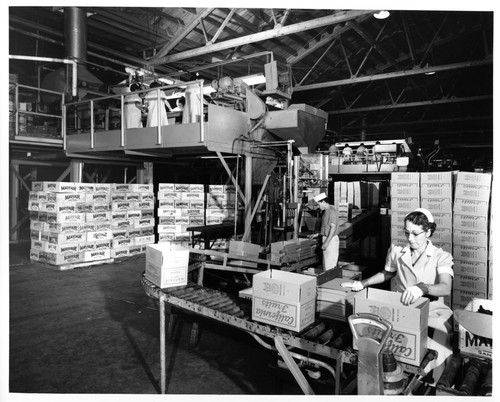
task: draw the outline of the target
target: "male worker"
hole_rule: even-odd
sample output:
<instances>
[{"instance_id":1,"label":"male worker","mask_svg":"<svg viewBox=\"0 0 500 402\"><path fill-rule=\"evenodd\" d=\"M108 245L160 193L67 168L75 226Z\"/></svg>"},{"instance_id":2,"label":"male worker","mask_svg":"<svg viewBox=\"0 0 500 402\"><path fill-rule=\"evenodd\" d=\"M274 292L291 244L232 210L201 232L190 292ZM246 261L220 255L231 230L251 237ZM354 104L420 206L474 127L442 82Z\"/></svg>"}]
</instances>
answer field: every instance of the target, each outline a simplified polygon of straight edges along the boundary
<instances>
[{"instance_id":1,"label":"male worker","mask_svg":"<svg viewBox=\"0 0 500 402\"><path fill-rule=\"evenodd\" d=\"M339 220L338 213L335 207L329 204L326 193L321 193L313 198L318 205L323 214L321 222L321 229L319 235L321 235L323 256L323 264L324 270L334 269L337 265L339 254L339 239L338 235L339 225ZM312 236L317 238L318 234Z\"/></svg>"}]
</instances>

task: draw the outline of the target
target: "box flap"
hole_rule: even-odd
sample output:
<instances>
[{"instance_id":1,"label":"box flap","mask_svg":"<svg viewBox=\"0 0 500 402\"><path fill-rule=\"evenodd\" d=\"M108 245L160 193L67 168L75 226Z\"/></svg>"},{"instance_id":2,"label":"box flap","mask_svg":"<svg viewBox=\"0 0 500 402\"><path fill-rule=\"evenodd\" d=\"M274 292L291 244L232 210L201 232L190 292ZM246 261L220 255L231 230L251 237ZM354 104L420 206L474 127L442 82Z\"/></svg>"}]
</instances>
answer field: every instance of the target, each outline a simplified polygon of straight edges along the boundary
<instances>
[{"instance_id":1,"label":"box flap","mask_svg":"<svg viewBox=\"0 0 500 402\"><path fill-rule=\"evenodd\" d=\"M488 338L492 339L492 317L491 315L475 312L464 310L454 310L454 317L458 322L461 325L468 331L473 334L482 337Z\"/></svg>"}]
</instances>

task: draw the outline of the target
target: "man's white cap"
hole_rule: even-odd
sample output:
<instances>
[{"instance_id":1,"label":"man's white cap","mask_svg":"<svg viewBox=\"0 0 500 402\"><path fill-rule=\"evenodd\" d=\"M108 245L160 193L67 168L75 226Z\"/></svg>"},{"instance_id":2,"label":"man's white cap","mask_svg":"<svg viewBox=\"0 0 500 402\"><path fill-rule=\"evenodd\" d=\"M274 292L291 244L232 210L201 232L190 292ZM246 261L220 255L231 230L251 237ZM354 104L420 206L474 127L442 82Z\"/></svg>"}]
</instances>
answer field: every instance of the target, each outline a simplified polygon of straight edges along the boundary
<instances>
[{"instance_id":1,"label":"man's white cap","mask_svg":"<svg viewBox=\"0 0 500 402\"><path fill-rule=\"evenodd\" d=\"M317 195L313 198L315 202L319 202L327 198L327 197L326 193L321 193Z\"/></svg>"}]
</instances>

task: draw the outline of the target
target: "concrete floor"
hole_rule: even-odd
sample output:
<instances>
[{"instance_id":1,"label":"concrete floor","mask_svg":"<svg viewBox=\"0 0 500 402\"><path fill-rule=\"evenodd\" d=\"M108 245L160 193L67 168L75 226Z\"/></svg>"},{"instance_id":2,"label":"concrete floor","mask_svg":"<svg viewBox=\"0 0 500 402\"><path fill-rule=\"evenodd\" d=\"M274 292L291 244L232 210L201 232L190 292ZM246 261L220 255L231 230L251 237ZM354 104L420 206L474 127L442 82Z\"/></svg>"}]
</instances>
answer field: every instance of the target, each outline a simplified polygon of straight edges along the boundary
<instances>
[{"instance_id":1,"label":"concrete floor","mask_svg":"<svg viewBox=\"0 0 500 402\"><path fill-rule=\"evenodd\" d=\"M140 281L145 263L144 256L133 257L124 262L61 271L42 264L29 263L28 245L10 246L9 293L9 368L8 391L12 397L49 394L122 394L160 394L159 316L157 303L145 294ZM289 373L272 367L276 361L276 355L266 350L244 332L206 320L201 322L201 334L199 343L195 348L189 347L190 317L186 317L177 327L172 340L167 345L167 393L178 395L302 395L301 391Z\"/></svg>"}]
</instances>

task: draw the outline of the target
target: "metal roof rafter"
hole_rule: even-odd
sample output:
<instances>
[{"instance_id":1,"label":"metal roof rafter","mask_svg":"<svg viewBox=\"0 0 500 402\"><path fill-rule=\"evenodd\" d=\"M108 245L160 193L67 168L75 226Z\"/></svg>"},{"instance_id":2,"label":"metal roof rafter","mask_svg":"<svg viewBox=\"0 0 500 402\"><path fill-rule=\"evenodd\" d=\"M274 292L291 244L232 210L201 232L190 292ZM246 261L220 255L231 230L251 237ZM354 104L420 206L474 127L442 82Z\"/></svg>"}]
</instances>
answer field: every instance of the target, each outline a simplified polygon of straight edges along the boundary
<instances>
[{"instance_id":1,"label":"metal roof rafter","mask_svg":"<svg viewBox=\"0 0 500 402\"><path fill-rule=\"evenodd\" d=\"M198 24L214 10L214 8L205 8L200 11L192 21L183 28L180 32L176 33L175 37L170 41L161 49L157 53L155 57L149 63L156 61L160 59L166 55L180 43ZM162 64L161 62L157 64Z\"/></svg>"},{"instance_id":2,"label":"metal roof rafter","mask_svg":"<svg viewBox=\"0 0 500 402\"><path fill-rule=\"evenodd\" d=\"M372 11L363 10L355 11L343 11L330 16L322 17L304 22L252 34L218 43L219 44L208 45L163 57L159 56L149 62L150 65L156 65L168 63L202 55L213 52L228 49L245 44L249 44L296 33L311 29L315 29L323 26L337 24L367 14L372 13ZM173 47L169 45L167 48L169 52Z\"/></svg>"}]
</instances>

